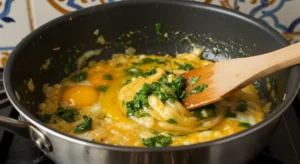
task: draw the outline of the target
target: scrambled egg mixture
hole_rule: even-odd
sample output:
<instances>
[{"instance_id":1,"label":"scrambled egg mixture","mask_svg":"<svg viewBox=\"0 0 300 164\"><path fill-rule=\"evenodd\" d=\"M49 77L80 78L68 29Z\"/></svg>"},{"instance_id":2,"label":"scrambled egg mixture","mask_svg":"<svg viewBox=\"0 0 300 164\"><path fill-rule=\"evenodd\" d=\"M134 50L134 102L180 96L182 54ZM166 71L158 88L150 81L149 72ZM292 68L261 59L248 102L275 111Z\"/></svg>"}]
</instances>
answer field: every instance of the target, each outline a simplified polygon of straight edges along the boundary
<instances>
[{"instance_id":1,"label":"scrambled egg mixture","mask_svg":"<svg viewBox=\"0 0 300 164\"><path fill-rule=\"evenodd\" d=\"M72 74L60 83L52 86L45 85L44 90L46 98L44 102L40 104L38 114L42 120L52 127L65 133L81 138L101 143L125 146L152 147L177 146L199 143L216 139L233 134L250 127L255 124L263 120L265 116L264 109L271 106L262 103L254 86L250 85L222 100L216 103L190 111L179 102L191 94L200 93L204 91L209 85L205 84L194 86L200 77L194 77L188 84L179 74L211 63L212 62L200 59L201 50L197 50L191 53L186 53L180 54L175 57L167 56L113 54L112 59L98 62L92 62L86 67ZM185 93L184 89L187 84L194 87L191 93Z\"/></svg>"}]
</instances>

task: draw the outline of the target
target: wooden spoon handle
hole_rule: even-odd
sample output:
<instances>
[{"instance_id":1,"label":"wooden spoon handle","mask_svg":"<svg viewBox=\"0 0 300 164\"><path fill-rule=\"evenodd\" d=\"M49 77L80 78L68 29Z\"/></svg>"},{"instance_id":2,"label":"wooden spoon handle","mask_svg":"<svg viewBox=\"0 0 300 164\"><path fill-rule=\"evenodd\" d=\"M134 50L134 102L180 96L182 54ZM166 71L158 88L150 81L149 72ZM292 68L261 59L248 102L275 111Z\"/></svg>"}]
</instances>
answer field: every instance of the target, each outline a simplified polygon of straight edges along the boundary
<instances>
[{"instance_id":1,"label":"wooden spoon handle","mask_svg":"<svg viewBox=\"0 0 300 164\"><path fill-rule=\"evenodd\" d=\"M243 79L248 79L241 84L245 84L250 82L248 81L254 81L258 79L268 75L279 70L298 64L300 64L300 43L297 43L284 48L283 48L279 50L268 53L262 55L245 58L238 59L232 62L237 62L240 64L240 69L245 70L247 70L246 71L242 73L245 78Z\"/></svg>"},{"instance_id":2,"label":"wooden spoon handle","mask_svg":"<svg viewBox=\"0 0 300 164\"><path fill-rule=\"evenodd\" d=\"M264 56L264 60L267 61L267 66L269 66L272 70L276 71L284 68L298 64L300 64L300 43L295 43L297 44L294 44L279 50L265 54Z\"/></svg>"}]
</instances>

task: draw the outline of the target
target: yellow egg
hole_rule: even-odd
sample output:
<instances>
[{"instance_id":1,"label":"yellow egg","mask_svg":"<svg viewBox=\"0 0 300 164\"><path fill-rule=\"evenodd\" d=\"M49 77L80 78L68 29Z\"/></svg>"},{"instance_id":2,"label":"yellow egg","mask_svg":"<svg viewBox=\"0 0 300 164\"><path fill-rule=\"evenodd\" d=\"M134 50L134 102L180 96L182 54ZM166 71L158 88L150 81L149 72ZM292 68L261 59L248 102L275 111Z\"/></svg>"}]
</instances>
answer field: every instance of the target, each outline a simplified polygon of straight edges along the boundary
<instances>
[{"instance_id":1,"label":"yellow egg","mask_svg":"<svg viewBox=\"0 0 300 164\"><path fill-rule=\"evenodd\" d=\"M102 77L106 74L108 73L102 72L89 72L88 75L87 80L88 78L88 80L92 85L97 86L108 85L110 81L108 80L106 80Z\"/></svg>"},{"instance_id":2,"label":"yellow egg","mask_svg":"<svg viewBox=\"0 0 300 164\"><path fill-rule=\"evenodd\" d=\"M97 100L99 94L97 90L92 87L88 86L84 86L80 85L81 86L76 86L66 89L62 96L62 102L60 102L64 105L72 107L79 108L91 105L92 104Z\"/></svg>"}]
</instances>

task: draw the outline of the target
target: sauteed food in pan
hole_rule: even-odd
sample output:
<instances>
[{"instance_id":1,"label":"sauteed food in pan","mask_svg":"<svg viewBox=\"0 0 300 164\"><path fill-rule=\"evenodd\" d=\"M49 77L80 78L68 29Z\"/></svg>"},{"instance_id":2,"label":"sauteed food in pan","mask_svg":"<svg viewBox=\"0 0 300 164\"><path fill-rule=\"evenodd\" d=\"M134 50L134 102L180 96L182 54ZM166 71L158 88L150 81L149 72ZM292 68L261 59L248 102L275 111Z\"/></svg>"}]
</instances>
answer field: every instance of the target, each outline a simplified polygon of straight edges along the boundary
<instances>
[{"instance_id":1,"label":"sauteed food in pan","mask_svg":"<svg viewBox=\"0 0 300 164\"><path fill-rule=\"evenodd\" d=\"M289 45L283 36L264 23L241 13L215 6L190 1L130 0L91 7L62 16L38 28L21 41L11 54L4 70L4 87L10 101L20 114L20 121L0 116L0 126L29 138L55 163L73 164L92 163L122 164L193 163L228 163L233 164L248 163L263 149L276 128L281 116L298 92L300 77L300 67L296 66L282 70L256 81L255 86L251 85L212 105L193 110L187 110L179 103L196 93L202 95L214 85L200 83L203 77L193 77L182 82L181 73L211 63L202 59L217 61L245 57L245 53L253 56L276 50ZM191 49L190 44L182 39L187 37L201 49ZM91 55L81 54L91 50L100 55L85 59ZM73 62L75 58L82 59L76 72ZM184 86L193 86L193 92L183 93ZM127 50L125 54L118 54L130 47L136 48L136 53ZM156 26L160 21L163 25L160 32ZM214 47L219 48L214 55ZM99 47L104 51L99 54ZM87 67L82 68L81 63ZM129 31L130 37L126 37ZM167 54L171 56L161 56Z\"/></svg>"},{"instance_id":2,"label":"sauteed food in pan","mask_svg":"<svg viewBox=\"0 0 300 164\"><path fill-rule=\"evenodd\" d=\"M200 93L207 88L208 84L194 85L202 77L194 77L186 81L179 74L212 63L209 61L200 59L201 49L196 48L190 53L179 54L175 57L151 55L134 55L134 49L130 48L126 54L114 54L110 60L103 60L99 62L92 62L86 67L72 74L60 83L52 86L45 85L44 90L46 97L45 101L40 105L39 116L52 127L69 134L92 141L115 145L157 147L185 145L199 143L216 139L236 133L249 127L263 120L270 107L270 103L264 104L260 99L254 85L250 85L230 96L214 104L189 111L180 102L191 94ZM184 89L187 84L195 88L189 93L185 93Z\"/></svg>"}]
</instances>

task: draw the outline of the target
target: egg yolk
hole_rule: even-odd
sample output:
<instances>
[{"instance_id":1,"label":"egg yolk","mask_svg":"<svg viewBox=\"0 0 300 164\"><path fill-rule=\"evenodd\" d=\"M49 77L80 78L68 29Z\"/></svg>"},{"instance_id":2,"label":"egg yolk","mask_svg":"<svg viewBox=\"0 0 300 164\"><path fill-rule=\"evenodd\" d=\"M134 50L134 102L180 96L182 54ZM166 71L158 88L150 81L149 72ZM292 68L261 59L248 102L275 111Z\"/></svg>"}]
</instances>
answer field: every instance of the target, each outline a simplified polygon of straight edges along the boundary
<instances>
[{"instance_id":1,"label":"egg yolk","mask_svg":"<svg viewBox=\"0 0 300 164\"><path fill-rule=\"evenodd\" d=\"M89 71L88 76L87 78L90 83L95 86L106 85L108 85L110 81L108 80L106 80L102 77L107 73L103 72L90 72Z\"/></svg>"},{"instance_id":2,"label":"egg yolk","mask_svg":"<svg viewBox=\"0 0 300 164\"><path fill-rule=\"evenodd\" d=\"M78 108L91 105L92 104L97 100L99 92L95 89L93 87L87 86L76 86L66 89L62 96L62 104L67 106L74 107Z\"/></svg>"}]
</instances>

